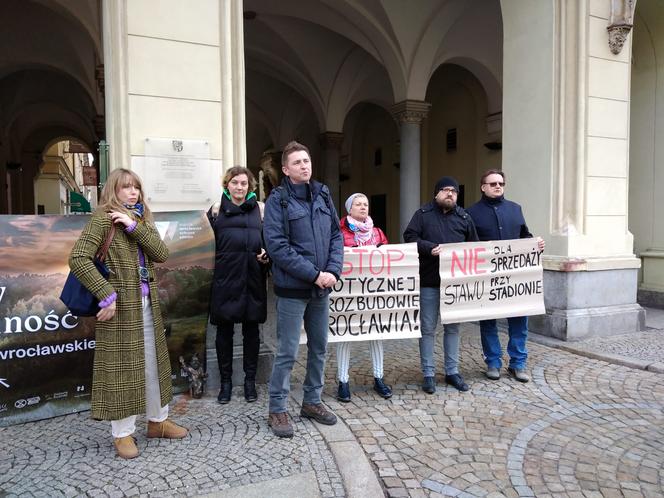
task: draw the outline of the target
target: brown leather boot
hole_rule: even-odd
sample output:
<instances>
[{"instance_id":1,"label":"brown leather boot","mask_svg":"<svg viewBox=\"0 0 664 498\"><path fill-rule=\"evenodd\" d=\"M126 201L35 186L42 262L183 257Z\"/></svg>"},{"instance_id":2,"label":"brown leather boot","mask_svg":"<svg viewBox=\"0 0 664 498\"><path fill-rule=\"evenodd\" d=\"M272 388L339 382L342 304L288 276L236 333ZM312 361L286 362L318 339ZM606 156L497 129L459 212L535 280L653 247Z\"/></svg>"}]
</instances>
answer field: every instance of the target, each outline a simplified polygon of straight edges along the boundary
<instances>
[{"instance_id":1,"label":"brown leather boot","mask_svg":"<svg viewBox=\"0 0 664 498\"><path fill-rule=\"evenodd\" d=\"M268 424L274 434L279 437L284 438L292 438L294 433L292 424L290 423L288 414L285 412L281 412L279 413L269 413L268 420Z\"/></svg>"},{"instance_id":2,"label":"brown leather boot","mask_svg":"<svg viewBox=\"0 0 664 498\"><path fill-rule=\"evenodd\" d=\"M124 459L132 459L138 456L139 452L134 439L131 435L119 438L114 438L114 444L118 456Z\"/></svg>"},{"instance_id":3,"label":"brown leather boot","mask_svg":"<svg viewBox=\"0 0 664 498\"><path fill-rule=\"evenodd\" d=\"M303 417L315 420L315 421L325 425L332 425L336 424L337 420L336 416L325 407L322 403L314 404L303 403L301 408L300 415Z\"/></svg>"},{"instance_id":4,"label":"brown leather boot","mask_svg":"<svg viewBox=\"0 0 664 498\"><path fill-rule=\"evenodd\" d=\"M176 424L169 419L167 419L162 422L156 422L148 421L147 438L158 438L181 439L187 436L188 432L187 429Z\"/></svg>"}]
</instances>

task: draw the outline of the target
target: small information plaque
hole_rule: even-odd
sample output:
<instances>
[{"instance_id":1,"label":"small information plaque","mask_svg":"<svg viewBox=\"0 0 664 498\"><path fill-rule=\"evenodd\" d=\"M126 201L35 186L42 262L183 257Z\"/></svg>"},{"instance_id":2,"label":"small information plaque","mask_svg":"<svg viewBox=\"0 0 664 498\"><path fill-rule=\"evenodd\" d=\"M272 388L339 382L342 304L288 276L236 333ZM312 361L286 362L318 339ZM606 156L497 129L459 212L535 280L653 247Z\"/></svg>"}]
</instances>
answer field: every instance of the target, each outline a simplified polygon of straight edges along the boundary
<instances>
[{"instance_id":1,"label":"small information plaque","mask_svg":"<svg viewBox=\"0 0 664 498\"><path fill-rule=\"evenodd\" d=\"M209 186L211 177L209 143L204 140L189 140L165 138L145 138L145 187L148 201L153 202L184 203L209 201Z\"/></svg>"}]
</instances>

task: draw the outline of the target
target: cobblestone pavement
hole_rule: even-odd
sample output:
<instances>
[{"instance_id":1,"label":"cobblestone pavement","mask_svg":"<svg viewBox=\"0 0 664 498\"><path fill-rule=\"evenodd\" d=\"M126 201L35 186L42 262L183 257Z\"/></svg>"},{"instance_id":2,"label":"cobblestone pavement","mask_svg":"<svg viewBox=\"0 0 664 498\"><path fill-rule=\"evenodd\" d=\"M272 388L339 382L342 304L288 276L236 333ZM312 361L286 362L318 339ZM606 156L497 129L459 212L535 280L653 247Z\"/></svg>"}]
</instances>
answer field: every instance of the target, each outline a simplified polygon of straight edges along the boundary
<instances>
[{"instance_id":1,"label":"cobblestone pavement","mask_svg":"<svg viewBox=\"0 0 664 498\"><path fill-rule=\"evenodd\" d=\"M521 384L504 375L498 382L484 379L478 327L465 324L462 328L461 373L471 385L471 392L460 393L444 384L442 374L437 375L438 389L435 395L427 395L418 388L421 379L417 341L385 341L385 379L395 387L395 394L391 400L384 400L371 391L372 374L367 345L356 344L351 354L351 404L333 401L336 391L334 346L328 363L326 390L330 407L345 420L371 459L389 496L453 496L630 497L660 497L664 495L664 375L614 365L531 343L529 366L531 383ZM302 377L304 356L302 350L296 376ZM438 350L436 364L442 367L442 353Z\"/></svg>"},{"instance_id":2,"label":"cobblestone pavement","mask_svg":"<svg viewBox=\"0 0 664 498\"><path fill-rule=\"evenodd\" d=\"M628 357L655 363L664 361L664 330L653 329L649 329L639 333L622 334L604 338L596 338L570 344L572 347L576 348L580 351L586 351Z\"/></svg>"},{"instance_id":3,"label":"cobblestone pavement","mask_svg":"<svg viewBox=\"0 0 664 498\"><path fill-rule=\"evenodd\" d=\"M584 356L627 366L664 374L664 310L650 308L646 308L646 325L644 331L596 338L573 342L567 342L547 337L534 335L531 337L533 341Z\"/></svg>"},{"instance_id":4,"label":"cobblestone pavement","mask_svg":"<svg viewBox=\"0 0 664 498\"><path fill-rule=\"evenodd\" d=\"M296 436L288 440L276 440L266 425L266 386L259 386L259 402L247 404L237 388L230 404L222 406L213 398L191 400L186 396L178 396L170 412L175 420L190 428L191 436L183 441L146 439L144 424L137 423L137 437L140 454L137 459L126 461L115 457L108 423L91 421L88 412L0 429L2 452L0 456L0 496L108 496L113 497L136 496L193 496L314 471L322 497L344 496L343 484L334 459L321 435L311 422L294 416ZM292 403L290 413L300 413Z\"/></svg>"},{"instance_id":5,"label":"cobblestone pavement","mask_svg":"<svg viewBox=\"0 0 664 498\"><path fill-rule=\"evenodd\" d=\"M336 347L331 346L324 397L332 409L345 421L371 462L388 496L433 497L563 496L580 497L664 497L664 375L607 363L530 342L529 372L533 381L523 385L506 376L495 382L484 379L478 328L470 323L462 326L461 371L472 389L464 394L444 385L442 374L437 374L438 390L433 396L422 393L417 341L385 341L385 380L394 386L394 398L385 401L372 391L371 363L366 344L354 344L351 359L352 403L343 404L336 401ZM260 385L258 403L245 403L238 388L230 405L220 406L213 397L195 401L179 396L172 409L174 418L191 428L191 437L185 441L145 440L143 426L138 429L139 458L128 462L115 457L107 423L91 421L86 413L0 429L3 452L0 456L0 496L194 496L313 472L322 496L345 496L341 473L321 433L311 422L294 417L296 438L282 441L272 436L266 424L266 388ZM307 351L302 347L292 382L302 382ZM441 337L435 361L442 367ZM290 414L299 413L295 402L291 403Z\"/></svg>"}]
</instances>

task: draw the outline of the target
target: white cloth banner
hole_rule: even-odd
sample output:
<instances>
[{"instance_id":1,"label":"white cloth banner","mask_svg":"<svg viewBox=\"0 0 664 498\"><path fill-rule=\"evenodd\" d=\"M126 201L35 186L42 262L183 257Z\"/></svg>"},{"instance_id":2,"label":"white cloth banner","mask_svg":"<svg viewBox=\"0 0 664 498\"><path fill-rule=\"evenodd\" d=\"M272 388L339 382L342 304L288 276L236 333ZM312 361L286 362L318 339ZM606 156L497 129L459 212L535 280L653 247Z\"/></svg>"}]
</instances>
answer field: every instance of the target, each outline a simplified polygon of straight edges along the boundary
<instances>
[{"instance_id":1,"label":"white cloth banner","mask_svg":"<svg viewBox=\"0 0 664 498\"><path fill-rule=\"evenodd\" d=\"M342 274L330 295L329 308L330 313L328 342L339 342L415 338L421 337L419 315L419 263L416 243L408 244L388 244L380 246L348 247L344 248L344 260ZM299 343L306 343L306 336L303 330Z\"/></svg>"},{"instance_id":2,"label":"white cloth banner","mask_svg":"<svg viewBox=\"0 0 664 498\"><path fill-rule=\"evenodd\" d=\"M475 242L455 244L445 244L440 256L440 276L441 280L440 311L442 323L451 323L500 318L545 314L543 298L543 271L541 263L542 252L538 248L536 238L501 241Z\"/></svg>"}]
</instances>

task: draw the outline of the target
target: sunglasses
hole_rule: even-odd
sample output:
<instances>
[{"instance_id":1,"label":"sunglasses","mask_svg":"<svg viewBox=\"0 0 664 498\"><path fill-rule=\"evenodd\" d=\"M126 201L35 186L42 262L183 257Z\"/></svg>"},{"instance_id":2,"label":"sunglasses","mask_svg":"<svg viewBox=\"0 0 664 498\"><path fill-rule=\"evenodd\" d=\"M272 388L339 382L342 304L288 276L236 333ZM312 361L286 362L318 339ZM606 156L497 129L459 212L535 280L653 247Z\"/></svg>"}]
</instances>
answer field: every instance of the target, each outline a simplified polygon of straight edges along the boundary
<instances>
[{"instance_id":1,"label":"sunglasses","mask_svg":"<svg viewBox=\"0 0 664 498\"><path fill-rule=\"evenodd\" d=\"M505 186L505 182L486 182L485 185L489 185L491 187L499 187L497 186L503 187Z\"/></svg>"}]
</instances>

